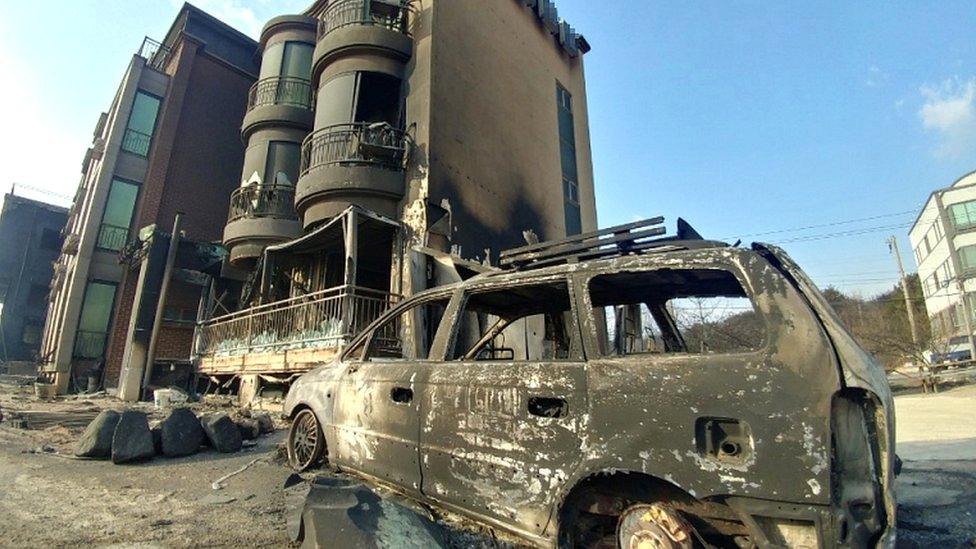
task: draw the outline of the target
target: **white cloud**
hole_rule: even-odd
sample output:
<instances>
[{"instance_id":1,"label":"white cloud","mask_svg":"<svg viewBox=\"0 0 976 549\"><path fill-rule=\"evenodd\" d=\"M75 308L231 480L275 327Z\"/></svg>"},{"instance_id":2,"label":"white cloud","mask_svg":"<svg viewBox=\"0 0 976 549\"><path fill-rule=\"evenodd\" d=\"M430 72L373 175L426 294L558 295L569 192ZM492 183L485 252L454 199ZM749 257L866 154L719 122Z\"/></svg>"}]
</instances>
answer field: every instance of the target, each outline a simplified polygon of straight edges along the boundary
<instances>
[{"instance_id":1,"label":"white cloud","mask_svg":"<svg viewBox=\"0 0 976 549\"><path fill-rule=\"evenodd\" d=\"M868 76L864 84L869 87L880 87L888 81L889 75L876 66L871 66L868 70Z\"/></svg>"},{"instance_id":2,"label":"white cloud","mask_svg":"<svg viewBox=\"0 0 976 549\"><path fill-rule=\"evenodd\" d=\"M920 91L925 101L918 113L924 127L938 135L939 144L935 151L936 156L944 158L958 158L964 154L973 152L976 147L976 76L968 81L963 82L956 78L949 79L936 86L923 86Z\"/></svg>"}]
</instances>

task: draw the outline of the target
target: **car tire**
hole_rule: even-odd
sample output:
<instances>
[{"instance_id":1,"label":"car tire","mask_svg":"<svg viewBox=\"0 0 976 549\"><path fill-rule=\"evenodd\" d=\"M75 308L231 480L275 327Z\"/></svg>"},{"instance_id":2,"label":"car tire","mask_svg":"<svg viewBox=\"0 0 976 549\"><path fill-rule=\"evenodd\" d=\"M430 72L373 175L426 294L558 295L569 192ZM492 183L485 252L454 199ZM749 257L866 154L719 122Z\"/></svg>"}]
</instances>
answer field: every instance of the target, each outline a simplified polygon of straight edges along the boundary
<instances>
[{"instance_id":1,"label":"car tire","mask_svg":"<svg viewBox=\"0 0 976 549\"><path fill-rule=\"evenodd\" d=\"M305 471L317 466L321 460L325 449L324 435L319 422L313 411L307 408L300 411L294 418L290 427L286 444L288 460L291 467L299 472Z\"/></svg>"}]
</instances>

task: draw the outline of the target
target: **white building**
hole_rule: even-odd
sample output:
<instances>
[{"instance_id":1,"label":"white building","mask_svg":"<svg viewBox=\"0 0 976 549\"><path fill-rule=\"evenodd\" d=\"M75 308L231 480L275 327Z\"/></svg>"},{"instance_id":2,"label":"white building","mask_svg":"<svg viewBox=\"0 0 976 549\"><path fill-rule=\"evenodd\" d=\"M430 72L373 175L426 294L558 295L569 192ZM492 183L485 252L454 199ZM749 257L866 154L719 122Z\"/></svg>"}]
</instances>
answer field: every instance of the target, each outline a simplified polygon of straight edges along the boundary
<instances>
[{"instance_id":1,"label":"white building","mask_svg":"<svg viewBox=\"0 0 976 549\"><path fill-rule=\"evenodd\" d=\"M912 245L925 298L925 304L934 333L946 338L964 338L967 334L966 309L970 314L969 330L976 324L973 314L976 309L976 229L976 171L963 176L949 187L933 191L909 232L910 240ZM963 302L962 295L967 297L967 303Z\"/></svg>"}]
</instances>

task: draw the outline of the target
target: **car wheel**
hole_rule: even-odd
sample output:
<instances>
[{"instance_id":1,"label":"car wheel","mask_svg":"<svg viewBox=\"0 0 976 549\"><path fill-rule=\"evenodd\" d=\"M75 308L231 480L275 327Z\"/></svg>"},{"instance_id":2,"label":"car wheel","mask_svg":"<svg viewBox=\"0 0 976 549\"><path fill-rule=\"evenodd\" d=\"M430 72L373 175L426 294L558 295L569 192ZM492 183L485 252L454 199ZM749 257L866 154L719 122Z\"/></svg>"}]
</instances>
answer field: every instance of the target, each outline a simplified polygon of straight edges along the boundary
<instances>
[{"instance_id":1,"label":"car wheel","mask_svg":"<svg viewBox=\"0 0 976 549\"><path fill-rule=\"evenodd\" d=\"M632 505L618 518L617 533L617 546L624 549L693 549L695 537L694 529L673 509L662 503Z\"/></svg>"},{"instance_id":2,"label":"car wheel","mask_svg":"<svg viewBox=\"0 0 976 549\"><path fill-rule=\"evenodd\" d=\"M290 465L297 471L305 471L317 465L322 457L325 446L324 434L314 413L309 409L303 409L297 414L292 422L287 441L287 452Z\"/></svg>"}]
</instances>

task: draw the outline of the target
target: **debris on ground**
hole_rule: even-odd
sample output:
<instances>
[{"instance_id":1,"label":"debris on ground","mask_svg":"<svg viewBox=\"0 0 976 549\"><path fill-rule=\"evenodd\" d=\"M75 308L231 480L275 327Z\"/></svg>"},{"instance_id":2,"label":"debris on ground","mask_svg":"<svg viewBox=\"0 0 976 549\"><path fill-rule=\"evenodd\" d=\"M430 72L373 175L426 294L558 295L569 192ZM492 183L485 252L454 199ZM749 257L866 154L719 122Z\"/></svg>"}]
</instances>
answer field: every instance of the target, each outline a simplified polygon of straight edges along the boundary
<instances>
[{"instance_id":1,"label":"debris on ground","mask_svg":"<svg viewBox=\"0 0 976 549\"><path fill-rule=\"evenodd\" d=\"M256 464L263 461L267 461L267 458L256 458L240 468L228 474L221 477L213 482L211 486L213 490L221 490L224 486L224 482L242 473Z\"/></svg>"}]
</instances>

